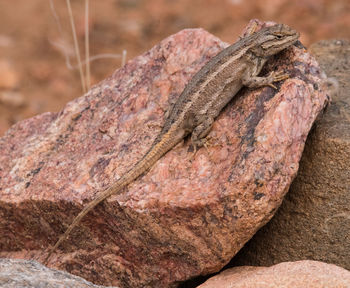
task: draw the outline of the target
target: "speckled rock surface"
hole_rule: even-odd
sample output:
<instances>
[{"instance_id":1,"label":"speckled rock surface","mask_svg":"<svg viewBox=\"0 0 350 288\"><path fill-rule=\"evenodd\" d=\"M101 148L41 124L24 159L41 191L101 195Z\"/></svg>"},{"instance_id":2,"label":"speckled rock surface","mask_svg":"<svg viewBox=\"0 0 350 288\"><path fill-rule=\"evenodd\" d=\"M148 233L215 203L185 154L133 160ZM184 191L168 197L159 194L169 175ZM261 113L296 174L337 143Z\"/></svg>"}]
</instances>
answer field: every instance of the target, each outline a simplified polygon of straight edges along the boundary
<instances>
[{"instance_id":1,"label":"speckled rock surface","mask_svg":"<svg viewBox=\"0 0 350 288\"><path fill-rule=\"evenodd\" d=\"M252 91L245 89L226 108L216 121L210 134L212 145L208 150L200 149L193 160L188 138L178 145L153 166L147 173L117 195L113 196L89 214L71 236L50 259L49 266L81 276L94 283L127 287L168 287L195 276L219 271L257 230L273 216L297 171L305 140L313 122L327 102L327 96L320 84L322 74L315 60L306 53L303 48L293 47L273 59L262 73L275 69L283 70L291 76L276 90L268 87ZM141 56L136 58L95 87L88 94L71 102L59 113L48 113L23 121L12 127L0 141L0 185L1 189L0 206L1 223L0 256L41 260L86 203L117 179L146 152L161 128L164 112L170 102L177 98L187 82L200 67L227 45L201 29L182 31L166 39Z\"/></svg>"},{"instance_id":2,"label":"speckled rock surface","mask_svg":"<svg viewBox=\"0 0 350 288\"><path fill-rule=\"evenodd\" d=\"M310 49L326 72L328 76L338 79L339 85L339 91L333 98L330 106L316 124L309 136L300 164L298 175L293 183L280 208L272 220L257 233L238 254L233 261L234 265L246 265L269 266L280 262L307 259L317 260L335 264L350 270L350 150L350 42L339 40L317 42Z\"/></svg>"},{"instance_id":3,"label":"speckled rock surface","mask_svg":"<svg viewBox=\"0 0 350 288\"><path fill-rule=\"evenodd\" d=\"M255 288L267 287L272 288L318 288L322 287L333 288L345 288L350 287L350 272L335 265L314 261L299 261L295 262L287 262L268 267L241 266L228 269L217 275L211 278L197 288Z\"/></svg>"},{"instance_id":4,"label":"speckled rock surface","mask_svg":"<svg viewBox=\"0 0 350 288\"><path fill-rule=\"evenodd\" d=\"M97 286L87 281L80 277L72 275L68 273L48 268L35 261L31 260L7 259L0 259L0 287L9 288L60 288L65 287L88 288L102 288L106 286Z\"/></svg>"}]
</instances>

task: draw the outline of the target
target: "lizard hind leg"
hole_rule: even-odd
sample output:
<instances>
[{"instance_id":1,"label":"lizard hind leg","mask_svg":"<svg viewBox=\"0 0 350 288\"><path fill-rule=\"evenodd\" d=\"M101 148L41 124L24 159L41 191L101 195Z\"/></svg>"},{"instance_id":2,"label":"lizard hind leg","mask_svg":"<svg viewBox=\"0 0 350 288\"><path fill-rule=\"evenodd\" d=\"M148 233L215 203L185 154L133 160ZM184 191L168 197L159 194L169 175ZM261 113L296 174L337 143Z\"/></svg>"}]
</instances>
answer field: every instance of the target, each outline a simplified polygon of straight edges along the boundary
<instances>
[{"instance_id":1,"label":"lizard hind leg","mask_svg":"<svg viewBox=\"0 0 350 288\"><path fill-rule=\"evenodd\" d=\"M207 136L209 133L212 127L214 120L212 117L208 117L210 118L207 118L196 127L195 128L192 132L191 137L191 142L194 148L194 150L193 154L191 157L192 160L194 158L199 148L203 147L204 146L209 154L207 142L208 141Z\"/></svg>"}]
</instances>

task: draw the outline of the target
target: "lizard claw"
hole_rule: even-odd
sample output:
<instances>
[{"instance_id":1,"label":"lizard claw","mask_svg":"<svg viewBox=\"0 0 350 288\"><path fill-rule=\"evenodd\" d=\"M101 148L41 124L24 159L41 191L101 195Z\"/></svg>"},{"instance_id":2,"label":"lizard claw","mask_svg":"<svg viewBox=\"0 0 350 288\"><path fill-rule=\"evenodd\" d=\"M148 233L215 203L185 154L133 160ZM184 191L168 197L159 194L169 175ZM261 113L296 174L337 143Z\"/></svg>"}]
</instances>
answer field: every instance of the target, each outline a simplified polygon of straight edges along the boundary
<instances>
[{"instance_id":1,"label":"lizard claw","mask_svg":"<svg viewBox=\"0 0 350 288\"><path fill-rule=\"evenodd\" d=\"M273 88L273 89L277 90L277 87L271 83L270 83L267 85Z\"/></svg>"},{"instance_id":2,"label":"lizard claw","mask_svg":"<svg viewBox=\"0 0 350 288\"><path fill-rule=\"evenodd\" d=\"M197 155L198 150L197 146L192 144L194 149L193 153L192 154L189 159L189 161L191 161L192 163L192 161L195 157L196 153Z\"/></svg>"},{"instance_id":3,"label":"lizard claw","mask_svg":"<svg viewBox=\"0 0 350 288\"><path fill-rule=\"evenodd\" d=\"M288 74L283 72L284 71L279 71L275 72L273 76L274 76L274 82L276 82L288 79L289 77L289 75Z\"/></svg>"},{"instance_id":4,"label":"lizard claw","mask_svg":"<svg viewBox=\"0 0 350 288\"><path fill-rule=\"evenodd\" d=\"M209 147L212 145L209 143L208 144L209 140L206 139L206 140L203 145L207 152L210 157Z\"/></svg>"}]
</instances>

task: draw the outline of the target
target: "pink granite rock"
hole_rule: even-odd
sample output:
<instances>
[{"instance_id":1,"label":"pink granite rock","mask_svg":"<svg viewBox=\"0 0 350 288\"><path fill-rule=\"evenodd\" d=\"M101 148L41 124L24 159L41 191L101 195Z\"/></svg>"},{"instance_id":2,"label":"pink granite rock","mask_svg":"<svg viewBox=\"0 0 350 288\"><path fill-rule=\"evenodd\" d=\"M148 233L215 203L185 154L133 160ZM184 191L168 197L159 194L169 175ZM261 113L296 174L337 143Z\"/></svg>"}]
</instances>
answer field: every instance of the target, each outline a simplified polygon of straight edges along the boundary
<instances>
[{"instance_id":1,"label":"pink granite rock","mask_svg":"<svg viewBox=\"0 0 350 288\"><path fill-rule=\"evenodd\" d=\"M193 160L188 138L171 150L146 173L118 195L114 195L87 215L71 236L50 259L49 266L67 271L98 284L126 287L168 287L195 276L219 271L257 230L273 216L296 173L306 137L314 121L327 102L327 96L320 83L323 75L316 62L303 48L293 47L270 60L263 74L275 68L289 73L290 77L275 90L270 87L254 90L245 89L228 105L215 122L210 134L212 145L208 150L200 149ZM94 87L85 95L71 102L59 113L46 113L16 124L0 140L0 256L43 261L47 253L84 205L112 183L140 159L150 146L160 130L168 104L178 97L188 80L212 57L227 45L200 28L182 31L164 40L149 51L129 62L110 77Z\"/></svg>"},{"instance_id":2,"label":"pink granite rock","mask_svg":"<svg viewBox=\"0 0 350 288\"><path fill-rule=\"evenodd\" d=\"M350 272L342 268L332 264L327 264L322 262L303 260L305 261L289 262L285 262L269 267L240 266L228 269L211 278L197 288L243 288L250 287L248 288L262 287L277 288L281 287L286 288L318 288L322 287L333 288L345 288L350 287Z\"/></svg>"}]
</instances>

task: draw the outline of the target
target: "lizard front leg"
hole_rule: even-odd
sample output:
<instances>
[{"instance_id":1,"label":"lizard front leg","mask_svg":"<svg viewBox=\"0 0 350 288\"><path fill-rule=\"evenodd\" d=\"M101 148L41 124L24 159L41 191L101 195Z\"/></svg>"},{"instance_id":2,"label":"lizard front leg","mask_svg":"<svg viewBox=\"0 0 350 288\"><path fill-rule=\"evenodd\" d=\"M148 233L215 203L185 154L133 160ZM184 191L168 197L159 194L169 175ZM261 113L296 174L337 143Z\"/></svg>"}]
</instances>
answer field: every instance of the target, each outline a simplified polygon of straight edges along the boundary
<instances>
[{"instance_id":1,"label":"lizard front leg","mask_svg":"<svg viewBox=\"0 0 350 288\"><path fill-rule=\"evenodd\" d=\"M282 71L275 72L277 71L272 71L268 76L264 77L252 76L247 73L246 73L242 79L242 84L250 88L256 88L264 86L269 86L275 89L277 89L278 88L274 85L272 83L280 81L289 78L289 77L290 76Z\"/></svg>"}]
</instances>

